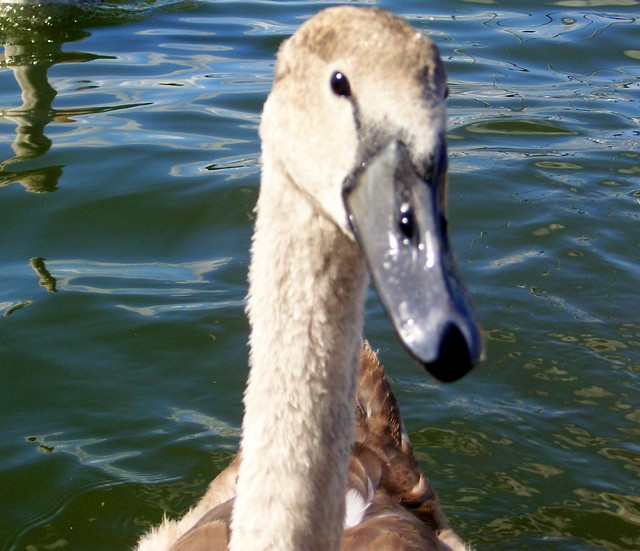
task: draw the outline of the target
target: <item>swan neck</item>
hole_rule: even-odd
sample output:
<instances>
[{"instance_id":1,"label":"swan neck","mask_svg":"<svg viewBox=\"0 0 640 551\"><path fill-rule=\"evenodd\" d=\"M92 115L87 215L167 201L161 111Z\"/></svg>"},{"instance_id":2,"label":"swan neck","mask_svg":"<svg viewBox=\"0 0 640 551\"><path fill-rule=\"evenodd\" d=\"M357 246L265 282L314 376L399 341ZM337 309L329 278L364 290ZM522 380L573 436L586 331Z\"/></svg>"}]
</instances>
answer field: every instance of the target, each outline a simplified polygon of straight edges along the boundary
<instances>
[{"instance_id":1,"label":"swan neck","mask_svg":"<svg viewBox=\"0 0 640 551\"><path fill-rule=\"evenodd\" d=\"M367 282L366 268L358 246L307 197L283 175L274 180L270 167L266 162L258 205L249 276L248 314L251 327L250 346L250 374L246 393L241 448L242 458L232 522L231 550L325 551L339 548L343 528L346 474L353 435L353 403L361 342L363 309Z\"/></svg>"}]
</instances>

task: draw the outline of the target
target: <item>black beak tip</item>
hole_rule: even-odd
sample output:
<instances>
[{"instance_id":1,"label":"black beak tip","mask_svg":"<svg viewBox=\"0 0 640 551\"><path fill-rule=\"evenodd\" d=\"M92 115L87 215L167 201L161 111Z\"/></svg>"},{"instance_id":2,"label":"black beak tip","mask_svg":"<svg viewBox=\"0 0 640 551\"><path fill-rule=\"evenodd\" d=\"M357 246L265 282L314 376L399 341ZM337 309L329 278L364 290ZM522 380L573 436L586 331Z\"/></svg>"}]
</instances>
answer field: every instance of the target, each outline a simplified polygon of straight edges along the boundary
<instances>
[{"instance_id":1,"label":"black beak tip","mask_svg":"<svg viewBox=\"0 0 640 551\"><path fill-rule=\"evenodd\" d=\"M437 359L433 362L423 364L424 368L433 376L440 381L446 383L453 382L463 377L474 367L475 363L471 356L470 350L464 337L460 330L456 325L449 323L444 330L442 336Z\"/></svg>"}]
</instances>

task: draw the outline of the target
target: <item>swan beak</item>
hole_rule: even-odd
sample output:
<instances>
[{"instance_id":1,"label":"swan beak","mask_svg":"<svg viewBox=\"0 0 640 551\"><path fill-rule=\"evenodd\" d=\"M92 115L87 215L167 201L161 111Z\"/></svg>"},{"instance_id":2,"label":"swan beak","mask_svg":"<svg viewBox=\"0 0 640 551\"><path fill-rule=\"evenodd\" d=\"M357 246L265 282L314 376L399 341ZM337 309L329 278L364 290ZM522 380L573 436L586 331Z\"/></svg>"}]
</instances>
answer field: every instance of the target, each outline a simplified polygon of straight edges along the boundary
<instances>
[{"instance_id":1,"label":"swan beak","mask_svg":"<svg viewBox=\"0 0 640 551\"><path fill-rule=\"evenodd\" d=\"M434 377L445 382L455 381L472 369L482 356L482 341L480 329L475 320L470 299L459 275L448 238L444 208L444 185L447 167L446 147L442 141L440 156L423 171L429 175L425 178L420 176L412 162L404 144L393 140L374 154L346 179L343 190L343 197L351 226L367 260L370 274L385 309L404 346Z\"/></svg>"}]
</instances>

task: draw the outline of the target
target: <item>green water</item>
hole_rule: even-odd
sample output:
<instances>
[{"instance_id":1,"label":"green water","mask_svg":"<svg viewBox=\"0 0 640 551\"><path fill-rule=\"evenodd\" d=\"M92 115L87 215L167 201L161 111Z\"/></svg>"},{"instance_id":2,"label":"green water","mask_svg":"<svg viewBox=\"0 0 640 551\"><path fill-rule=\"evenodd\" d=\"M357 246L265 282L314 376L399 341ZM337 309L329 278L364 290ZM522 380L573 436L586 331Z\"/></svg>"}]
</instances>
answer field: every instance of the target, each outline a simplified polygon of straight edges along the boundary
<instances>
[{"instance_id":1,"label":"green water","mask_svg":"<svg viewBox=\"0 0 640 551\"><path fill-rule=\"evenodd\" d=\"M243 312L249 244L259 177L257 127L278 43L327 2L146 2L25 10L0 5L0 203L0 549L127 549L149 525L183 513L231 458L238 443L246 365L247 324ZM640 323L637 266L640 259L640 3L634 0L537 2L402 2L379 2L429 32L439 46L449 73L450 225L457 256L484 326L488 359L460 383L444 387L427 378L400 349L373 292L367 307L367 334L393 380L420 462L432 481L457 532L478 549L640 550Z\"/></svg>"}]
</instances>

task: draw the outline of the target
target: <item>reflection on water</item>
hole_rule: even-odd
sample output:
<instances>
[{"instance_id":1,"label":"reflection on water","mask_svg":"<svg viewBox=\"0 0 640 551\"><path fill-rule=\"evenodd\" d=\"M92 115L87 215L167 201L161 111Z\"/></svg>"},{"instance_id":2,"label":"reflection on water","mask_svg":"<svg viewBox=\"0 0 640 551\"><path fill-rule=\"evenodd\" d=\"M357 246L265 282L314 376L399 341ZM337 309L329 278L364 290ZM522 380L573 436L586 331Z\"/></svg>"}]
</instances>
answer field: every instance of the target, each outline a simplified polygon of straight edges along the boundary
<instances>
[{"instance_id":1,"label":"reflection on water","mask_svg":"<svg viewBox=\"0 0 640 551\"><path fill-rule=\"evenodd\" d=\"M116 465L126 459L137 457L139 453L134 450L115 454L111 452L103 453L93 450L105 443L105 439L92 438L75 440L65 438L65 433L59 432L45 435L29 436L24 440L33 444L39 453L62 453L69 454L81 463L87 466L100 469L117 479L131 480L138 482L145 480L149 483L158 482L159 476L146 476L141 473L131 472Z\"/></svg>"},{"instance_id":2,"label":"reflection on water","mask_svg":"<svg viewBox=\"0 0 640 551\"><path fill-rule=\"evenodd\" d=\"M39 277L39 285L45 289L50 292L57 292L57 280L51 274L47 269L45 263L45 259L41 258L33 258L29 260L31 266Z\"/></svg>"},{"instance_id":3,"label":"reflection on water","mask_svg":"<svg viewBox=\"0 0 640 551\"><path fill-rule=\"evenodd\" d=\"M552 13L542 12L535 13L502 13L486 20L484 24L490 27L494 26L516 37L523 42L538 39L545 39L559 41L568 41L583 40L592 38L605 29L613 25L633 23L633 18L604 13L590 13L582 14L578 17L572 13L560 12ZM568 3L558 2L558 5L569 5ZM607 2L599 2L600 5Z\"/></svg>"},{"instance_id":4,"label":"reflection on water","mask_svg":"<svg viewBox=\"0 0 640 551\"><path fill-rule=\"evenodd\" d=\"M222 308L242 308L242 300L229 298L226 290L211 288L211 281L216 272L228 266L232 260L229 256L216 259L176 264L166 263L112 263L83 260L55 260L48 262L42 258L31 258L29 264L38 277L38 285L50 292L82 293L92 295L109 295L119 298L116 306L143 316L155 316L162 313L201 310L210 311ZM0 309L5 317L20 309L33 304L33 300L23 300L16 303L0 303ZM23 273L25 268L18 266L10 270L0 270L0 275L5 277Z\"/></svg>"},{"instance_id":5,"label":"reflection on water","mask_svg":"<svg viewBox=\"0 0 640 551\"><path fill-rule=\"evenodd\" d=\"M224 420L199 411L174 409L170 416L170 421L177 423L185 423L194 425L200 428L196 431L192 431L186 436L181 437L180 440L211 435L219 436L239 441L241 432L239 427L231 425ZM225 446L235 453L237 449L235 444Z\"/></svg>"},{"instance_id":6,"label":"reflection on water","mask_svg":"<svg viewBox=\"0 0 640 551\"><path fill-rule=\"evenodd\" d=\"M98 55L86 52L62 50L65 43L78 43L90 36L85 27L91 25L120 22L128 10L120 7L118 12L101 12L98 6L56 4L0 3L0 43L4 48L4 55L0 57L0 69L10 68L20 91L22 103L19 107L0 107L0 120L7 120L16 124L15 137L12 144L14 156L0 160L0 187L15 183L22 185L26 191L39 193L56 191L64 167L59 165L47 165L20 169L22 162L42 156L52 147L52 141L46 134L46 126L51 123L75 123L78 116L132 107L134 105L117 105L56 109L53 104L57 94L49 79L49 69L58 63L83 63L98 59L117 59L112 56ZM111 17L118 16L115 20L102 18L107 14Z\"/></svg>"},{"instance_id":7,"label":"reflection on water","mask_svg":"<svg viewBox=\"0 0 640 551\"><path fill-rule=\"evenodd\" d=\"M63 167L55 165L23 170L11 170L11 165L43 155L51 148L51 140L45 135L45 127L52 121L65 123L74 115L73 110L55 111L52 106L57 91L51 86L48 77L49 68L57 63L90 61L94 57L89 54L75 53L67 54L62 51L63 43L83 40L89 34L68 24L74 20L64 16L65 6L37 6L27 10L28 14L23 13L26 6L3 6L1 39L4 47L4 55L0 62L0 68L10 68L20 89L22 104L15 108L0 108L0 119L10 120L16 124L15 137L12 146L15 156L0 161L0 187L17 182L30 192L50 192L56 189ZM56 18L49 19L52 12L56 13Z\"/></svg>"}]
</instances>

